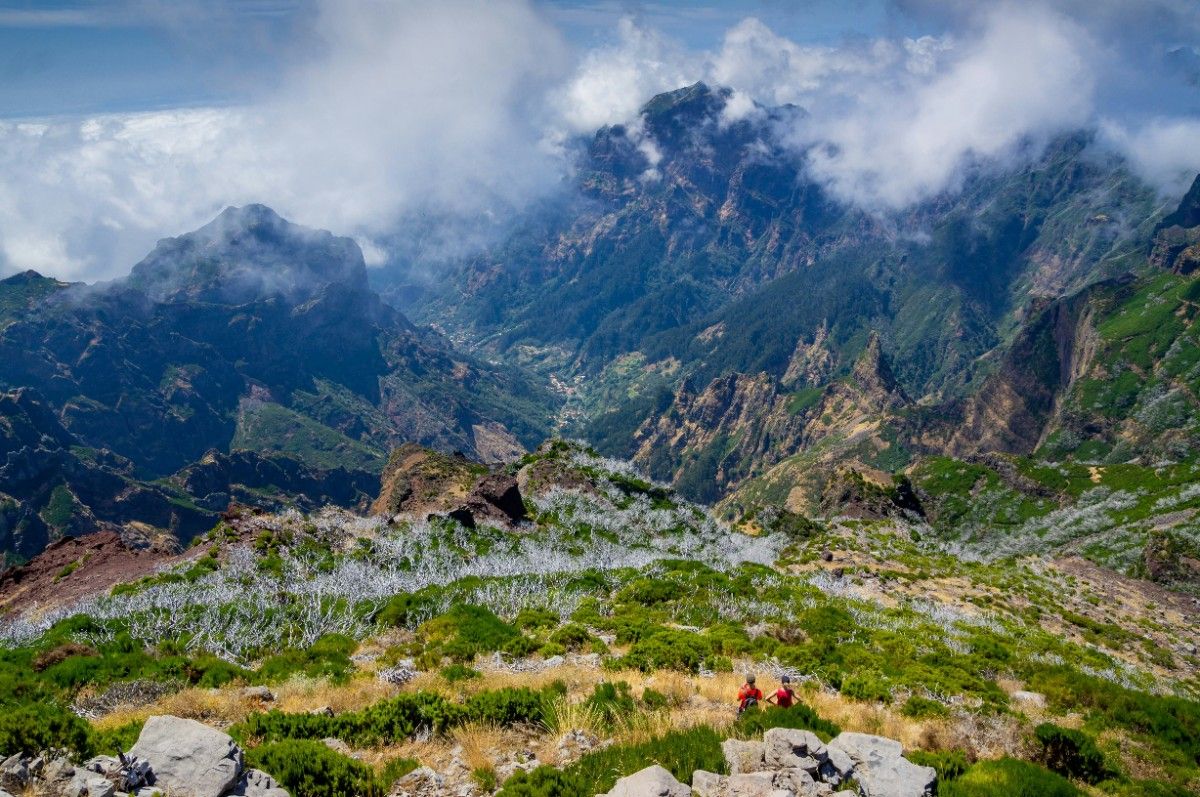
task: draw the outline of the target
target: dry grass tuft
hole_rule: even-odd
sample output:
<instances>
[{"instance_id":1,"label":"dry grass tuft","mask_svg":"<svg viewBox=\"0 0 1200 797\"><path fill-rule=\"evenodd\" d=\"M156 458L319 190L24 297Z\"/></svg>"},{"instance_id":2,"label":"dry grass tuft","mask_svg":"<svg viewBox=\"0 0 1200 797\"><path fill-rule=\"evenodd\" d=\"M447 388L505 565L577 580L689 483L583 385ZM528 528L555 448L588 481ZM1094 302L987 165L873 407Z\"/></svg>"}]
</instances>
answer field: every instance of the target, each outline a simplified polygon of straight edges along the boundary
<instances>
[{"instance_id":1,"label":"dry grass tuft","mask_svg":"<svg viewBox=\"0 0 1200 797\"><path fill-rule=\"evenodd\" d=\"M471 723L453 729L452 737L461 749L460 758L469 770L495 770L494 754L502 748L503 732L496 725L481 723Z\"/></svg>"}]
</instances>

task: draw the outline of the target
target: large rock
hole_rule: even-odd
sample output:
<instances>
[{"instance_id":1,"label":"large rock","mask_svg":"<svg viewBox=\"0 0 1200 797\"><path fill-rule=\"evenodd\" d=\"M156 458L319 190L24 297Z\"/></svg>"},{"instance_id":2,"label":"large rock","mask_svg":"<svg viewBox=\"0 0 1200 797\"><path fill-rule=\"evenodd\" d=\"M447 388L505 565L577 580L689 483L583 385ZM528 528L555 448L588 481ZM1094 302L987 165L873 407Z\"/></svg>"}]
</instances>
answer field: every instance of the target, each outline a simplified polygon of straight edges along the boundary
<instances>
[{"instance_id":1,"label":"large rock","mask_svg":"<svg viewBox=\"0 0 1200 797\"><path fill-rule=\"evenodd\" d=\"M617 781L612 790L607 793L607 797L691 797L692 791L687 785L679 783L669 771L659 765L654 765Z\"/></svg>"},{"instance_id":2,"label":"large rock","mask_svg":"<svg viewBox=\"0 0 1200 797\"><path fill-rule=\"evenodd\" d=\"M888 738L858 733L844 732L829 743L828 748L842 750L854 763L854 774L863 797L924 797L932 794L936 780L936 771L931 767L921 767L902 757L903 749L900 743Z\"/></svg>"},{"instance_id":3,"label":"large rock","mask_svg":"<svg viewBox=\"0 0 1200 797\"><path fill-rule=\"evenodd\" d=\"M764 769L764 743L756 741L744 741L736 739L727 739L722 743L722 748L727 765L731 774L735 774L760 771Z\"/></svg>"},{"instance_id":4,"label":"large rock","mask_svg":"<svg viewBox=\"0 0 1200 797\"><path fill-rule=\"evenodd\" d=\"M812 771L816 770L817 766L829 757L825 745L813 732L807 730L780 728L771 728L764 735L764 755L767 766L773 769L797 767Z\"/></svg>"},{"instance_id":5,"label":"large rock","mask_svg":"<svg viewBox=\"0 0 1200 797\"><path fill-rule=\"evenodd\" d=\"M724 776L709 772L699 770L693 773L692 792L699 797L802 797L806 797L814 792L809 791L799 792L789 788L783 788L776 784L777 773L765 771Z\"/></svg>"},{"instance_id":6,"label":"large rock","mask_svg":"<svg viewBox=\"0 0 1200 797\"><path fill-rule=\"evenodd\" d=\"M243 753L230 736L196 721L172 716L152 716L147 721L130 754L149 762L155 777L155 785L176 797L220 797L230 791L239 780L243 770Z\"/></svg>"}]
</instances>

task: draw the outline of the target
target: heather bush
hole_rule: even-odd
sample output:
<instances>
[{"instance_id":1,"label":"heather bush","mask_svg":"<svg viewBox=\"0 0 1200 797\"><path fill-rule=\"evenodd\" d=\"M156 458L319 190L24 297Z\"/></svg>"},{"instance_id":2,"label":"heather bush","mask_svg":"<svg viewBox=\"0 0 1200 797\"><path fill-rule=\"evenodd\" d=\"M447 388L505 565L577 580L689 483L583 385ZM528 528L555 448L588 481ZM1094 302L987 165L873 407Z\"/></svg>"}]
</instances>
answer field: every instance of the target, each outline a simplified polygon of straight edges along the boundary
<instances>
[{"instance_id":1,"label":"heather bush","mask_svg":"<svg viewBox=\"0 0 1200 797\"><path fill-rule=\"evenodd\" d=\"M940 786L939 797L1082 797L1082 792L1066 779L1035 764L1010 758L1003 758L998 760L982 761L975 764L959 777Z\"/></svg>"},{"instance_id":2,"label":"heather bush","mask_svg":"<svg viewBox=\"0 0 1200 797\"><path fill-rule=\"evenodd\" d=\"M0 709L0 753L6 756L18 753L35 754L48 749L63 748L82 756L86 756L92 751L89 725L71 712L56 705L45 703L32 703L23 705L11 706Z\"/></svg>"},{"instance_id":3,"label":"heather bush","mask_svg":"<svg viewBox=\"0 0 1200 797\"><path fill-rule=\"evenodd\" d=\"M1066 728L1050 723L1042 723L1035 728L1034 736L1039 747L1038 759L1051 770L1068 777L1075 778L1094 784L1111 776L1105 758L1091 737L1077 730Z\"/></svg>"},{"instance_id":4,"label":"heather bush","mask_svg":"<svg viewBox=\"0 0 1200 797\"><path fill-rule=\"evenodd\" d=\"M787 709L774 706L767 706L760 709L747 711L739 716L734 727L734 735L743 739L759 739L766 730L773 728L786 728L810 730L827 742L842 731L838 725L821 717L809 706L801 702L797 702Z\"/></svg>"},{"instance_id":5,"label":"heather bush","mask_svg":"<svg viewBox=\"0 0 1200 797\"><path fill-rule=\"evenodd\" d=\"M265 745L246 751L246 765L266 771L292 794L305 797L383 797L391 783L383 784L371 767L334 751L319 741L289 739Z\"/></svg>"}]
</instances>

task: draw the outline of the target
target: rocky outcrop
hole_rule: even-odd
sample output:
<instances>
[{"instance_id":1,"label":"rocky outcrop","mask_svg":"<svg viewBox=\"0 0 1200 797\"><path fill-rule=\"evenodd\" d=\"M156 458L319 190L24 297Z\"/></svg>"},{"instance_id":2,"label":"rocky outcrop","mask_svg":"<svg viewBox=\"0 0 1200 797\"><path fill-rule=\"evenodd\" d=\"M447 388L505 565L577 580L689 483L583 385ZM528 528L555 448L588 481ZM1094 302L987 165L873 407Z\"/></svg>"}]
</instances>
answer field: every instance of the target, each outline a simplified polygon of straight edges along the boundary
<instances>
[{"instance_id":1,"label":"rocky outcrop","mask_svg":"<svg viewBox=\"0 0 1200 797\"><path fill-rule=\"evenodd\" d=\"M128 753L97 756L77 766L65 758L49 759L45 756L14 756L0 764L0 788L17 793L29 791L47 797L121 797L132 794L143 797L289 797L289 793L269 775L259 770L245 768L242 750L227 734L193 720L170 716L152 716L147 720L135 745Z\"/></svg>"},{"instance_id":2,"label":"rocky outcrop","mask_svg":"<svg viewBox=\"0 0 1200 797\"><path fill-rule=\"evenodd\" d=\"M946 441L930 439L925 442L957 457L985 452L1030 453L1042 439L1063 394L1085 368L1090 349L1081 343L1088 339L1091 321L1088 310L1091 291L1086 291L1071 298L1046 304L1027 323L1003 357L997 370L985 380L981 388L962 405L960 415L945 423Z\"/></svg>"},{"instance_id":3,"label":"rocky outcrop","mask_svg":"<svg viewBox=\"0 0 1200 797\"><path fill-rule=\"evenodd\" d=\"M901 744L894 740L868 734L844 732L830 742L829 749L842 751L854 765L852 772L863 797L922 797L933 794L936 781L936 771L931 767L917 766L903 757Z\"/></svg>"},{"instance_id":4,"label":"rocky outcrop","mask_svg":"<svg viewBox=\"0 0 1200 797\"><path fill-rule=\"evenodd\" d=\"M897 381L879 335L873 332L847 377L830 382L818 391L789 393L782 382L765 373L755 375L731 374L715 379L699 392L686 382L667 411L643 424L636 434L638 449L634 458L656 478L669 481L694 500L718 501L748 476L766 472L793 455L806 451L821 451L822 465L830 467L872 458L901 443L893 428L911 401ZM804 510L820 500L820 486L806 491L808 506L788 508Z\"/></svg>"},{"instance_id":5,"label":"rocky outcrop","mask_svg":"<svg viewBox=\"0 0 1200 797\"><path fill-rule=\"evenodd\" d=\"M1184 275L1190 274L1200 267L1200 176L1198 176L1176 210L1167 216L1156 226L1149 259L1152 265L1165 270L1171 270Z\"/></svg>"},{"instance_id":6,"label":"rocky outcrop","mask_svg":"<svg viewBox=\"0 0 1200 797\"><path fill-rule=\"evenodd\" d=\"M391 453L382 478L380 494L371 506L372 513L390 516L405 514L450 517L471 528L483 523L509 525L521 523L527 518L517 477L469 460L461 454L449 455L407 443Z\"/></svg>"},{"instance_id":7,"label":"rocky outcrop","mask_svg":"<svg viewBox=\"0 0 1200 797\"><path fill-rule=\"evenodd\" d=\"M765 733L762 741L727 740L722 746L729 774L724 775L701 770L693 773L690 787L677 781L665 768L655 765L621 779L605 797L818 797L929 797L936 793L936 771L932 768L918 766L904 758L900 743L884 737L858 733L842 733L826 745L811 730L774 728ZM856 784L857 791L834 791L850 781Z\"/></svg>"}]
</instances>

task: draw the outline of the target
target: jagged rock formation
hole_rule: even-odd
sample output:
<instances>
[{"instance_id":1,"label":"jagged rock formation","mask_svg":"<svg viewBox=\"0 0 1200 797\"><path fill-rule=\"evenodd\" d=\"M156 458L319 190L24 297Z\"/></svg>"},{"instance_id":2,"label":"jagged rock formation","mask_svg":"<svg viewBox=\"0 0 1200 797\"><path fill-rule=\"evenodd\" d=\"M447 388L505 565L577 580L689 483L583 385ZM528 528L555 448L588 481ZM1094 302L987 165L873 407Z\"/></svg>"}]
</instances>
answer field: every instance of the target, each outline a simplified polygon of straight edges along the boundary
<instances>
[{"instance_id":1,"label":"jagged rock formation","mask_svg":"<svg viewBox=\"0 0 1200 797\"><path fill-rule=\"evenodd\" d=\"M813 477L788 504L789 509L812 509L826 489L824 479L845 462L870 471L876 458L896 445L891 429L910 402L894 375L879 335L873 333L845 379L838 380L821 389L809 388L793 395L781 391L779 382L765 372L753 377L737 373L714 380L705 390L695 395L686 384L667 413L638 430L636 461L644 465L654 477L670 481L694 496L714 501L749 476L771 475L778 465L804 450L813 454L803 469Z\"/></svg>"},{"instance_id":2,"label":"jagged rock formation","mask_svg":"<svg viewBox=\"0 0 1200 797\"><path fill-rule=\"evenodd\" d=\"M391 453L384 472L380 494L371 507L372 513L387 515L411 514L427 516L441 515L453 518L469 528L484 522L508 525L522 522L527 516L516 477L469 460L460 454L448 455L408 443Z\"/></svg>"},{"instance_id":3,"label":"jagged rock formation","mask_svg":"<svg viewBox=\"0 0 1200 797\"><path fill-rule=\"evenodd\" d=\"M1200 266L1200 176L1198 176L1176 210L1161 221L1155 228L1150 260L1155 267L1185 275L1190 274Z\"/></svg>"}]
</instances>

